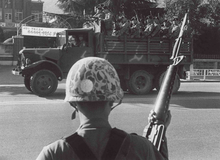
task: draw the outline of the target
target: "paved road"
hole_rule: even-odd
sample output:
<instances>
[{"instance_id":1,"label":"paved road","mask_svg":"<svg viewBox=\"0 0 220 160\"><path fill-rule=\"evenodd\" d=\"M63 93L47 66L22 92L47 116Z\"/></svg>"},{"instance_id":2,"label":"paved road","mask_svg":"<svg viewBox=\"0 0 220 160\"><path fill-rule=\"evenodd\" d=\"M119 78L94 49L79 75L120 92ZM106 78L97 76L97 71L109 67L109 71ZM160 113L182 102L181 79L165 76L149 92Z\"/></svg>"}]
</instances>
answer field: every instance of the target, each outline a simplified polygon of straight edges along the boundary
<instances>
[{"instance_id":1,"label":"paved road","mask_svg":"<svg viewBox=\"0 0 220 160\"><path fill-rule=\"evenodd\" d=\"M53 96L46 98L38 97L28 92L22 84L12 85L0 85L0 126L1 130L0 135L0 160L26 160L35 159L43 146L65 135L71 134L78 127L78 118L71 122L70 117L72 110L70 106L63 102L64 95L64 83L60 83L57 91ZM220 83L183 83L180 89L180 92L172 97L170 108L172 113L172 122L167 133L170 159L177 160L211 160L219 159L220 155L220 127L219 122L220 110L219 112L220 104ZM113 111L110 119L112 126L116 126L130 132L134 132L141 134L146 122L148 113L152 109L157 94L155 92L144 96L137 96L126 94L124 99L124 103Z\"/></svg>"}]
</instances>

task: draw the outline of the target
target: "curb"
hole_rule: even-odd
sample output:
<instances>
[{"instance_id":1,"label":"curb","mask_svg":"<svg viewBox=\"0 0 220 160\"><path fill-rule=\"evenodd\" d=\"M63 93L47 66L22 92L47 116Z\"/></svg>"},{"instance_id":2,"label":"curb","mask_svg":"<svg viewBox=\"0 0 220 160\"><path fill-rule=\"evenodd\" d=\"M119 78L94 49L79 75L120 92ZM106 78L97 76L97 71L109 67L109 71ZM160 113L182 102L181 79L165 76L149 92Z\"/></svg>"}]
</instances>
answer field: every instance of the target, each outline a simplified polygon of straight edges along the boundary
<instances>
[{"instance_id":1,"label":"curb","mask_svg":"<svg viewBox=\"0 0 220 160\"><path fill-rule=\"evenodd\" d=\"M211 82L220 82L220 80L214 80L208 79L210 80L206 79L208 80L199 79L189 80L185 80L181 79L180 81L183 83L192 82L208 82L206 83Z\"/></svg>"}]
</instances>

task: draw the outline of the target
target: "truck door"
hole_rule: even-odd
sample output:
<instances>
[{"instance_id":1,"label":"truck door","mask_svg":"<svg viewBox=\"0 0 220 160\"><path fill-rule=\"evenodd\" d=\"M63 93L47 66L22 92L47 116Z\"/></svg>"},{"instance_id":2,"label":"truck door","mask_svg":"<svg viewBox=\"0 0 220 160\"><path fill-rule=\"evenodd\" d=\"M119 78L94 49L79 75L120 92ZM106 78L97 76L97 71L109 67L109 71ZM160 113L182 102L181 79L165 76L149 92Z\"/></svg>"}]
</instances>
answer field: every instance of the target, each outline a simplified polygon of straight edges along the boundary
<instances>
[{"instance_id":1,"label":"truck door","mask_svg":"<svg viewBox=\"0 0 220 160\"><path fill-rule=\"evenodd\" d=\"M60 65L61 68L65 76L65 72L67 74L69 70L76 61L85 57L93 56L94 54L93 48L88 45L90 43L86 42L86 44L83 44L83 45L78 42L76 43L72 42L74 43L69 42L71 41L71 38L68 38L68 42L64 45L61 52Z\"/></svg>"}]
</instances>

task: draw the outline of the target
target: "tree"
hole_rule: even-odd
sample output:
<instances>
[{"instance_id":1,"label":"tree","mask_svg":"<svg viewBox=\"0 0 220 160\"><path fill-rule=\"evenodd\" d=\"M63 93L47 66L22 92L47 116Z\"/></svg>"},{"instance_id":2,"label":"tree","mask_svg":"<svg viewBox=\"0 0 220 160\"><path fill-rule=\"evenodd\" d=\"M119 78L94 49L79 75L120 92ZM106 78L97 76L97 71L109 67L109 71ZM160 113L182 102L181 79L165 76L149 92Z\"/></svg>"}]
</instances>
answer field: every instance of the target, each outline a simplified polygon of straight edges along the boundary
<instances>
[{"instance_id":1,"label":"tree","mask_svg":"<svg viewBox=\"0 0 220 160\"><path fill-rule=\"evenodd\" d=\"M94 6L95 6L100 3L102 3L106 0L57 0L57 4L59 8L60 8L65 12L67 13L81 15L82 17L84 10L85 10L87 14L91 14L93 11Z\"/></svg>"},{"instance_id":2,"label":"tree","mask_svg":"<svg viewBox=\"0 0 220 160\"><path fill-rule=\"evenodd\" d=\"M177 16L181 19L184 15L187 11L188 12L190 24L193 29L196 33L201 34L202 31L204 27L211 24L215 24L219 19L220 21L220 1L218 0L167 0L166 2L166 6L165 11L166 9L166 15L168 20L172 19L173 16Z\"/></svg>"},{"instance_id":3,"label":"tree","mask_svg":"<svg viewBox=\"0 0 220 160\"><path fill-rule=\"evenodd\" d=\"M219 51L220 47L218 43L220 42L220 36L217 34L218 28L217 24L220 19L220 1L218 0L167 0L166 3L166 15L167 19L171 20L173 16L177 16L181 19L185 13L186 12L188 12L189 23L188 26L193 30L194 36L193 35L194 41L194 54L212 54L212 55L216 54L220 54Z\"/></svg>"},{"instance_id":4,"label":"tree","mask_svg":"<svg viewBox=\"0 0 220 160\"><path fill-rule=\"evenodd\" d=\"M134 16L134 10L143 9L148 10L151 6L156 4L156 1L154 2L143 0L58 0L57 3L58 7L60 7L64 12L72 14L83 15L83 11L85 10L86 14L89 15L94 14L94 7L101 3L106 6L111 10L114 15L117 15L120 11L124 10L129 18L133 13Z\"/></svg>"}]
</instances>

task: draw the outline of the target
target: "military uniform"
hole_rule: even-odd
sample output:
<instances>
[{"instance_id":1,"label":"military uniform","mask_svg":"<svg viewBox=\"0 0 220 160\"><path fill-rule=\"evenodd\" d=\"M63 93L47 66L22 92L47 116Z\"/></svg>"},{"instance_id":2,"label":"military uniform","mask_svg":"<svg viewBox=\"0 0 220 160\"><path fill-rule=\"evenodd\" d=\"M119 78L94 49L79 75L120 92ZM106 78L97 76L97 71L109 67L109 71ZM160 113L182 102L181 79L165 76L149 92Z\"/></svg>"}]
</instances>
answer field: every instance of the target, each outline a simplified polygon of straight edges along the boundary
<instances>
[{"instance_id":1,"label":"military uniform","mask_svg":"<svg viewBox=\"0 0 220 160\"><path fill-rule=\"evenodd\" d=\"M137 135L133 135L129 134L128 135L124 141L128 140L130 142L128 147L127 144L123 145L116 156L116 160L124 160L122 159L131 160L161 160L168 159L166 142L165 141L160 152L156 150L156 148L145 138ZM111 128L110 124L106 122L104 122L97 120L98 121L89 122L86 124L81 125L77 131L78 134L83 137L83 138L97 158L97 160L101 159L103 153L108 142ZM37 159L38 160L80 160L76 153L75 153L71 147L64 139L61 139L57 141L44 147ZM127 152L125 155L123 152L123 148L125 148L126 147Z\"/></svg>"}]
</instances>

